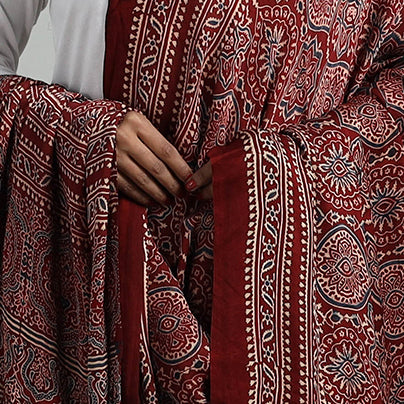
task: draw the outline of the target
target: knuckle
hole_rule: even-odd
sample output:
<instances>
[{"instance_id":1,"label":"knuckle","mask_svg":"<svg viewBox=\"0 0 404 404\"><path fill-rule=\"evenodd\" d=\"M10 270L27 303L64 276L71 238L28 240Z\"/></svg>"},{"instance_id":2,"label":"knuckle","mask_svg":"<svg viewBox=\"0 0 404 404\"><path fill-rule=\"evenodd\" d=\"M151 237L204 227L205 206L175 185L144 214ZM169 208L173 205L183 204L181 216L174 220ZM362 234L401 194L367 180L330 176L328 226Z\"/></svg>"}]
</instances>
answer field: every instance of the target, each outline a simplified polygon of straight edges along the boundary
<instances>
[{"instance_id":1,"label":"knuckle","mask_svg":"<svg viewBox=\"0 0 404 404\"><path fill-rule=\"evenodd\" d=\"M123 137L125 132L122 128L122 126L119 126L117 129L116 134L116 138L118 144L122 138Z\"/></svg>"},{"instance_id":2,"label":"knuckle","mask_svg":"<svg viewBox=\"0 0 404 404\"><path fill-rule=\"evenodd\" d=\"M116 159L116 160L119 168L121 161L122 157L121 152L122 151L117 148L115 153Z\"/></svg>"},{"instance_id":3,"label":"knuckle","mask_svg":"<svg viewBox=\"0 0 404 404\"><path fill-rule=\"evenodd\" d=\"M117 131L116 136L117 149L121 148L122 147L129 142L130 136L128 131L121 128L120 127Z\"/></svg>"},{"instance_id":4,"label":"knuckle","mask_svg":"<svg viewBox=\"0 0 404 404\"><path fill-rule=\"evenodd\" d=\"M145 173L142 173L137 176L137 181L138 183L142 188L147 186L149 182L149 178L148 177Z\"/></svg>"},{"instance_id":5,"label":"knuckle","mask_svg":"<svg viewBox=\"0 0 404 404\"><path fill-rule=\"evenodd\" d=\"M136 120L139 114L137 112L133 111L129 111L126 115L125 118L130 121Z\"/></svg>"},{"instance_id":6,"label":"knuckle","mask_svg":"<svg viewBox=\"0 0 404 404\"><path fill-rule=\"evenodd\" d=\"M136 127L137 126L139 126L145 123L146 119L144 115L138 112L132 111L130 111L126 116L129 122Z\"/></svg>"},{"instance_id":7,"label":"knuckle","mask_svg":"<svg viewBox=\"0 0 404 404\"><path fill-rule=\"evenodd\" d=\"M128 195L133 194L133 190L131 186L127 183L126 182L123 188L123 192Z\"/></svg>"},{"instance_id":8,"label":"knuckle","mask_svg":"<svg viewBox=\"0 0 404 404\"><path fill-rule=\"evenodd\" d=\"M123 185L124 189L124 190L126 193L130 193L133 192L133 186L128 182L130 181L125 181Z\"/></svg>"},{"instance_id":9,"label":"knuckle","mask_svg":"<svg viewBox=\"0 0 404 404\"><path fill-rule=\"evenodd\" d=\"M170 158L173 154L175 149L174 148L170 143L166 142L164 142L161 149L161 154L163 158Z\"/></svg>"},{"instance_id":10,"label":"knuckle","mask_svg":"<svg viewBox=\"0 0 404 404\"><path fill-rule=\"evenodd\" d=\"M164 171L165 166L164 165L161 161L158 161L154 163L151 169L153 174L153 175L160 176Z\"/></svg>"}]
</instances>

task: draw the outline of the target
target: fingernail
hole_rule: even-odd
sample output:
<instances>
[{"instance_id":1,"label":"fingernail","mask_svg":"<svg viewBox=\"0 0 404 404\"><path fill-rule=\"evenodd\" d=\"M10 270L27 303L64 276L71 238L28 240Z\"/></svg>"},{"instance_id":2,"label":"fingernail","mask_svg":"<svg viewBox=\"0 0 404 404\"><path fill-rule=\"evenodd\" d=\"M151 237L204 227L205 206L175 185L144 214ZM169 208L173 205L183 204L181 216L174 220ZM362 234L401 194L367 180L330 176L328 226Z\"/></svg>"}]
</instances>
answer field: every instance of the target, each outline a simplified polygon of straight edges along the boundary
<instances>
[{"instance_id":1,"label":"fingernail","mask_svg":"<svg viewBox=\"0 0 404 404\"><path fill-rule=\"evenodd\" d=\"M196 189L197 185L194 179L191 179L191 180L187 182L185 186L188 191L191 192Z\"/></svg>"},{"instance_id":2,"label":"fingernail","mask_svg":"<svg viewBox=\"0 0 404 404\"><path fill-rule=\"evenodd\" d=\"M193 174L192 171L186 178L184 182L186 183L192 178Z\"/></svg>"}]
</instances>

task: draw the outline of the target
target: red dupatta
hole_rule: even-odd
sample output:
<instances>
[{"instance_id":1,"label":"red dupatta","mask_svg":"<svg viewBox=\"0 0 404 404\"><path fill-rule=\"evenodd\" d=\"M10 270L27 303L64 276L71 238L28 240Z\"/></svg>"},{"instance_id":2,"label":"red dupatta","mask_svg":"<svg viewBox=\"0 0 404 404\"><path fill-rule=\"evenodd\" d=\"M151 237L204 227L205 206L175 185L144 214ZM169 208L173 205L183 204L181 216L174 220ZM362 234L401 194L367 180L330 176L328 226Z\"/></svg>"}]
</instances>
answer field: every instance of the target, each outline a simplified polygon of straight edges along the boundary
<instances>
[{"instance_id":1,"label":"red dupatta","mask_svg":"<svg viewBox=\"0 0 404 404\"><path fill-rule=\"evenodd\" d=\"M117 210L118 206L114 149L116 128L126 111L121 104L110 101L89 101L58 86L50 86L19 77L5 77L0 79L0 145L1 243L2 247L0 281L0 402L5 403L36 403L89 402L118 403L121 397L120 347L119 331L120 319L118 263Z\"/></svg>"},{"instance_id":2,"label":"red dupatta","mask_svg":"<svg viewBox=\"0 0 404 404\"><path fill-rule=\"evenodd\" d=\"M214 276L211 272L213 226L201 226L201 218L210 216L212 207L191 201L177 201L170 210L149 210L148 225L156 246L145 272L149 334L142 346L142 363L154 363L142 367L143 402L205 402L205 380L209 376L211 403L342 403L363 402L376 403L401 401L403 358L401 343L404 334L401 316L404 211L402 203L403 185L403 9L400 2L355 4L330 1L323 7L317 1L280 3L268 2L177 1L165 4L142 0L133 5L129 2L111 1L108 17L105 86L108 95L139 109L173 142L192 166L201 166L210 154L214 170ZM211 360L203 353L193 362L168 360L166 331L154 326L167 315L181 325L182 318L171 311L169 303L186 295L184 311L198 320L209 339ZM166 261L166 279L171 278L180 295L160 296L166 310L154 310L148 299L162 288L149 278L156 259ZM192 338L192 332L175 335L176 327L170 329L172 340ZM196 382L195 363L210 368ZM205 314L213 300L213 317L207 322ZM202 240L208 252L203 255L198 240ZM182 242L184 233L192 245ZM206 294L197 288L204 283ZM180 384L173 380L181 373ZM162 240L171 245L168 252ZM185 267L180 263L185 254Z\"/></svg>"},{"instance_id":3,"label":"red dupatta","mask_svg":"<svg viewBox=\"0 0 404 404\"><path fill-rule=\"evenodd\" d=\"M195 170L211 157L214 169L214 231L212 204L188 197L174 201L171 207L150 209L144 221L142 210L126 201L120 201L120 267L118 272L116 194L113 133L125 110L117 101L87 101L56 86L46 86L14 77L1 80L1 182L3 245L1 273L0 398L6 402L89 402L120 403L121 373L125 402L138 402L227 403L382 403L403 401L403 278L403 115L403 5L399 2L288 2L192 0L162 3L111 1L108 15L105 84L106 96L141 110L176 146ZM140 358L140 384L137 372Z\"/></svg>"}]
</instances>

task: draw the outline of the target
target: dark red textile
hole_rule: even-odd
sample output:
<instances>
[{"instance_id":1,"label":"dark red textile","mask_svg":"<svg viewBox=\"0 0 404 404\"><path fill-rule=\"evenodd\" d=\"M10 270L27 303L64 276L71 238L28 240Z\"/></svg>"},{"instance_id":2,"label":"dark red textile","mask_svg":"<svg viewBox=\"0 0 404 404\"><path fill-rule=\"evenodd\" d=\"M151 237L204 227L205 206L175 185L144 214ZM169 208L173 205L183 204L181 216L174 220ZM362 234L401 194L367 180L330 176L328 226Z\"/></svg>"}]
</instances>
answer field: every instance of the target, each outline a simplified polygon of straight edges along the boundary
<instances>
[{"instance_id":1,"label":"dark red textile","mask_svg":"<svg viewBox=\"0 0 404 404\"><path fill-rule=\"evenodd\" d=\"M241 141L236 141L224 151L220 149L210 155L214 170L215 208L215 268L220 268L220 271L215 271L214 281L215 287L213 296L214 300L211 336L211 347L212 351L211 368L211 402L221 404L228 403L231 398L237 398L238 402L248 402L248 393L250 379L247 368L248 364L248 352L245 344L240 344L240 339L247 339L247 334L245 330L245 307L240 302L240 297L251 292L244 290L244 270L247 256L244 248L240 248L240 236L249 234L248 215L240 213L248 211L248 188L246 178L247 167ZM215 383L216 380L224 383Z\"/></svg>"},{"instance_id":2,"label":"dark red textile","mask_svg":"<svg viewBox=\"0 0 404 404\"><path fill-rule=\"evenodd\" d=\"M116 171L114 146L116 128L125 112L121 104L110 101L89 101L58 86L50 86L19 77L1 77L0 82L0 145L1 243L2 249L0 287L0 403L80 403L95 402L108 404L121 402L118 327L120 323L118 260Z\"/></svg>"},{"instance_id":3,"label":"dark red textile","mask_svg":"<svg viewBox=\"0 0 404 404\"><path fill-rule=\"evenodd\" d=\"M400 361L401 324L391 335L385 332L380 313L389 312L382 300L390 293L398 303L402 291L398 277L383 299L376 285L388 279L390 268L397 274L402 266L401 158L403 119L402 95L403 31L403 7L400 1L383 2L297 1L292 2L195 0L157 3L149 0L138 0L130 9L128 1L112 3L108 19L107 54L106 80L113 95L144 113L160 131L170 139L193 168L200 167L213 151L216 229L214 234L212 206L190 198L176 200L169 208L148 210L148 220L152 249L147 259L147 313L142 348L143 402L207 402L205 382L210 372L211 402L287 403L294 402L321 403L383 402L399 400L403 367ZM211 343L211 366L200 342L202 362L193 362L210 369L206 376L194 379L196 369L186 361L196 345L182 343L196 341L200 325ZM392 87L389 100L375 88L387 88L387 81ZM385 243L385 233L391 235L400 247ZM213 233L215 237L215 268L213 277ZM395 366L389 360L391 349L395 352ZM387 266L381 279L376 268ZM127 42L127 53L116 51ZM164 288L175 290L171 295L162 293ZM184 321L188 315L200 324ZM380 174L384 172L388 179L382 184ZM376 160L385 168L375 170ZM181 360L169 361L176 354ZM230 145L237 138L243 142ZM373 239L380 232L383 239Z\"/></svg>"},{"instance_id":4,"label":"dark red textile","mask_svg":"<svg viewBox=\"0 0 404 404\"><path fill-rule=\"evenodd\" d=\"M148 209L143 226L140 208L121 202L121 273L117 271L116 180L113 134L124 110L121 104L110 101L89 102L58 88L13 78L1 79L1 194L4 235L0 303L0 397L7 402L119 402L122 373L124 399L150 403L314 403L318 404L401 403L404 399L404 276L404 145L404 21L402 1L278 0L179 0L175 1L113 0L108 14L105 86L107 95L141 111L170 139L194 170L213 157L216 231L212 203L200 201L192 194L175 200L169 207ZM140 382L138 386L137 358L140 341ZM119 367L117 348L121 348L123 373ZM125 312L121 321L119 303Z\"/></svg>"},{"instance_id":5,"label":"dark red textile","mask_svg":"<svg viewBox=\"0 0 404 404\"><path fill-rule=\"evenodd\" d=\"M122 402L135 404L140 403L139 389L140 337L141 312L144 312L143 276L144 266L143 232L145 220L144 215L146 210L142 207L135 205L125 198L121 198L119 204L119 262L122 332L121 338L122 382Z\"/></svg>"}]
</instances>

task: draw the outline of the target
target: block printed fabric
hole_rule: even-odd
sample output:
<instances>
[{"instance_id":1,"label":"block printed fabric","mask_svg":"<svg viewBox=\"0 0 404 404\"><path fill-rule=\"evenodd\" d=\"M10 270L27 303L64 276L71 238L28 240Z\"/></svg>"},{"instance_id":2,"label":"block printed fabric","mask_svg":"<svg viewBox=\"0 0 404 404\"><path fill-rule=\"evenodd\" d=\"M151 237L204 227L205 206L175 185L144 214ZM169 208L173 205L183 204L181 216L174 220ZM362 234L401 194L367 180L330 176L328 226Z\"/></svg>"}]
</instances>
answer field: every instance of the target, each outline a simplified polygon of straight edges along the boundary
<instances>
[{"instance_id":1,"label":"block printed fabric","mask_svg":"<svg viewBox=\"0 0 404 404\"><path fill-rule=\"evenodd\" d=\"M118 279L117 199L114 148L116 127L125 112L121 104L109 101L89 101L58 86L49 86L19 77L7 77L0 80L0 161L1 177L0 184L1 200L0 211L2 247L0 289L0 403L57 403L118 402L120 395L120 380L118 342L120 318Z\"/></svg>"},{"instance_id":2,"label":"block printed fabric","mask_svg":"<svg viewBox=\"0 0 404 404\"><path fill-rule=\"evenodd\" d=\"M106 97L115 101L87 101L56 86L47 86L14 77L1 80L1 180L3 251L0 288L0 397L7 403L234 403L344 403L402 403L404 398L404 6L400 0L289 0L163 0L109 1L105 78ZM213 165L214 201L203 202L191 195L176 199L169 207L148 209L144 222L141 209L127 201L119 202L120 248L118 261L117 201L113 133L125 110L124 104L141 111L173 143L194 170L211 159Z\"/></svg>"}]
</instances>

